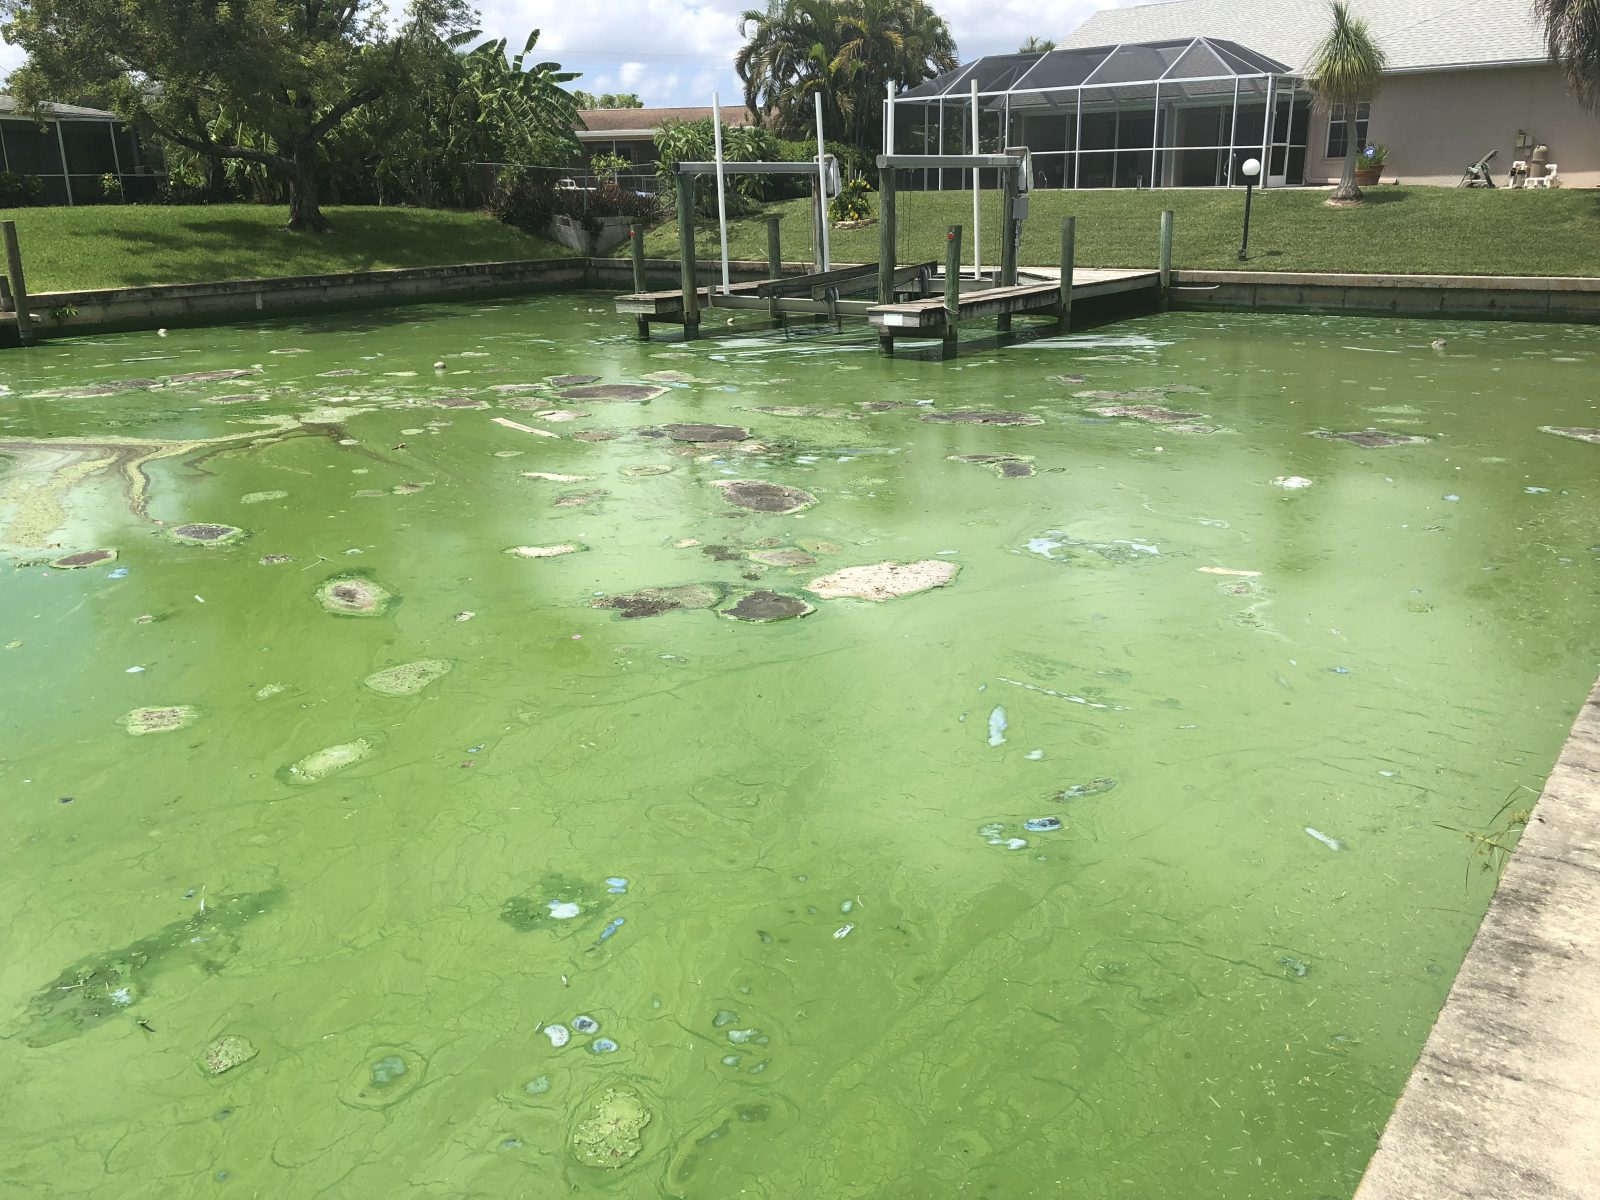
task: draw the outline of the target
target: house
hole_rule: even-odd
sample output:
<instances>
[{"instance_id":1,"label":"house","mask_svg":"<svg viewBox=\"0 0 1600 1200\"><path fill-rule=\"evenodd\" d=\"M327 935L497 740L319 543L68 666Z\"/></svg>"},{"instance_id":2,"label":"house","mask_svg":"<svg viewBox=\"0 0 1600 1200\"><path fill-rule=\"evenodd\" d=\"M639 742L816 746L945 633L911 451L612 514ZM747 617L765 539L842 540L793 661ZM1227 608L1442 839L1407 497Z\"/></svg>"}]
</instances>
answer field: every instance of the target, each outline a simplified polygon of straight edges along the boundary
<instances>
[{"instance_id":1,"label":"house","mask_svg":"<svg viewBox=\"0 0 1600 1200\"><path fill-rule=\"evenodd\" d=\"M1600 186L1600 118L1583 110L1567 91L1561 71L1548 60L1543 31L1527 0L1349 0L1390 59L1383 83L1373 100L1349 113L1315 104L1302 77L1330 22L1328 0L1170 0L1096 12L1047 55L992 55L915 89L897 102L897 146L920 140L958 154L970 123L971 83L978 82L985 139L1030 146L1040 186L1215 186L1241 183L1237 166L1248 156L1262 160L1267 185L1323 185L1338 180L1347 141L1386 144L1390 152L1383 178L1419 184L1456 185L1467 166L1496 149L1493 169L1502 184L1514 160L1548 158L1566 186Z\"/></svg>"},{"instance_id":2,"label":"house","mask_svg":"<svg viewBox=\"0 0 1600 1200\"><path fill-rule=\"evenodd\" d=\"M692 122L712 119L712 107L681 107L677 108L625 108L584 110L579 112L580 124L575 134L591 160L596 154L614 154L626 160L636 173L647 174L655 172L657 157L654 139L658 130L667 122ZM746 126L753 123L753 116L740 106L723 108L722 116L725 127Z\"/></svg>"},{"instance_id":3,"label":"house","mask_svg":"<svg viewBox=\"0 0 1600 1200\"><path fill-rule=\"evenodd\" d=\"M154 195L158 179L137 139L115 114L108 111L65 104L46 103L41 118L24 112L11 96L0 94L0 171L41 179L45 204L68 205L105 200L104 180L107 175L117 177L125 199L144 199Z\"/></svg>"}]
</instances>

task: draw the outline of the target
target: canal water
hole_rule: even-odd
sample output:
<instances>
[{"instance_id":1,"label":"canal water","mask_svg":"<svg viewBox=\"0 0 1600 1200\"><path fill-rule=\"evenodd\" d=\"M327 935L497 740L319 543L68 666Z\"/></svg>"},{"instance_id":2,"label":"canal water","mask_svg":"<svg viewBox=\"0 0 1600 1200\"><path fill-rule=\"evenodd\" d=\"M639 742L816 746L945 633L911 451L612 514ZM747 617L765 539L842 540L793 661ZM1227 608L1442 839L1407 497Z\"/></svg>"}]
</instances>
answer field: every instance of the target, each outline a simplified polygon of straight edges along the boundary
<instances>
[{"instance_id":1,"label":"canal water","mask_svg":"<svg viewBox=\"0 0 1600 1200\"><path fill-rule=\"evenodd\" d=\"M1597 669L1600 447L1546 429L1594 429L1600 329L1252 315L1166 315L1006 346L967 342L958 361L879 357L865 332L811 325L639 344L596 294L50 343L0 362L0 680L4 689L0 1136L6 1194L20 1197L417 1196L1266 1198L1350 1196L1484 911L1501 865Z\"/></svg>"}]
</instances>

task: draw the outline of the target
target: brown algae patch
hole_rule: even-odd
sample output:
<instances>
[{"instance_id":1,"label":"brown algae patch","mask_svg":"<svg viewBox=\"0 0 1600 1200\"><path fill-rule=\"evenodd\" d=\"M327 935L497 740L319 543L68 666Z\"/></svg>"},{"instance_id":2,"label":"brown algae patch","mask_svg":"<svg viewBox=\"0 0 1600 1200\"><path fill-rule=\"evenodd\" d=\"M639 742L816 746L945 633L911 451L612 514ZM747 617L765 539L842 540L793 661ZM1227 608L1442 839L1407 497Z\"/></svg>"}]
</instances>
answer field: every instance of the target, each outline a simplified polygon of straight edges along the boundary
<instances>
[{"instance_id":1,"label":"brown algae patch","mask_svg":"<svg viewBox=\"0 0 1600 1200\"><path fill-rule=\"evenodd\" d=\"M436 407L447 409L476 410L487 409L490 405L487 401L464 396L446 396L429 399L429 403Z\"/></svg>"},{"instance_id":2,"label":"brown algae patch","mask_svg":"<svg viewBox=\"0 0 1600 1200\"><path fill-rule=\"evenodd\" d=\"M736 426L700 423L688 423L686 424L668 424L660 427L661 431L675 441L691 443L726 442L741 442L749 439L750 433L746 428Z\"/></svg>"},{"instance_id":3,"label":"brown algae patch","mask_svg":"<svg viewBox=\"0 0 1600 1200\"><path fill-rule=\"evenodd\" d=\"M196 522L177 526L167 530L167 537L181 545L210 547L230 544L246 537L246 531L240 528L218 523Z\"/></svg>"},{"instance_id":4,"label":"brown algae patch","mask_svg":"<svg viewBox=\"0 0 1600 1200\"><path fill-rule=\"evenodd\" d=\"M316 600L328 611L339 615L360 616L378 616L385 612L393 598L389 591L370 579L353 575L338 575L323 581L316 590Z\"/></svg>"},{"instance_id":5,"label":"brown algae patch","mask_svg":"<svg viewBox=\"0 0 1600 1200\"><path fill-rule=\"evenodd\" d=\"M583 507L591 505L604 498L608 493L600 488L566 493L554 499L554 506L560 508Z\"/></svg>"},{"instance_id":6,"label":"brown algae patch","mask_svg":"<svg viewBox=\"0 0 1600 1200\"><path fill-rule=\"evenodd\" d=\"M252 393L243 393L212 397L202 397L201 403L220 405L228 405L263 401L267 398L264 394Z\"/></svg>"},{"instance_id":7,"label":"brown algae patch","mask_svg":"<svg viewBox=\"0 0 1600 1200\"><path fill-rule=\"evenodd\" d=\"M174 731L189 726L198 718L199 713L195 707L186 705L143 707L132 710L120 718L119 722L130 735L137 736Z\"/></svg>"},{"instance_id":8,"label":"brown algae patch","mask_svg":"<svg viewBox=\"0 0 1600 1200\"><path fill-rule=\"evenodd\" d=\"M730 481L715 481L710 485L722 490L724 499L731 504L754 511L781 514L793 513L816 504L816 497L800 489L758 480L734 480Z\"/></svg>"},{"instance_id":9,"label":"brown algae patch","mask_svg":"<svg viewBox=\"0 0 1600 1200\"><path fill-rule=\"evenodd\" d=\"M620 474L632 478L643 478L654 477L667 474L672 471L672 467L668 465L633 465L621 468Z\"/></svg>"},{"instance_id":10,"label":"brown algae patch","mask_svg":"<svg viewBox=\"0 0 1600 1200\"><path fill-rule=\"evenodd\" d=\"M635 619L658 615L669 611L708 609L715 607L725 594L719 586L706 584L691 584L672 587L639 589L633 592L613 595L592 600L593 608L618 610L622 619Z\"/></svg>"},{"instance_id":11,"label":"brown algae patch","mask_svg":"<svg viewBox=\"0 0 1600 1200\"><path fill-rule=\"evenodd\" d=\"M205 1070L212 1075L221 1075L255 1058L259 1052L252 1042L239 1034L223 1034L209 1044L202 1055L201 1062Z\"/></svg>"},{"instance_id":12,"label":"brown algae patch","mask_svg":"<svg viewBox=\"0 0 1600 1200\"><path fill-rule=\"evenodd\" d=\"M948 585L960 570L956 563L942 560L922 560L902 565L893 561L844 569L816 578L805 586L805 590L825 599L856 598L879 602Z\"/></svg>"},{"instance_id":13,"label":"brown algae patch","mask_svg":"<svg viewBox=\"0 0 1600 1200\"><path fill-rule=\"evenodd\" d=\"M287 782L309 784L317 783L339 771L362 762L372 754L374 747L368 739L359 738L350 742L327 747L307 755L285 769L281 774Z\"/></svg>"},{"instance_id":14,"label":"brown algae patch","mask_svg":"<svg viewBox=\"0 0 1600 1200\"><path fill-rule=\"evenodd\" d=\"M227 369L189 373L170 376L168 382L172 384L221 382L255 375L260 373L258 369Z\"/></svg>"},{"instance_id":15,"label":"brown algae patch","mask_svg":"<svg viewBox=\"0 0 1600 1200\"><path fill-rule=\"evenodd\" d=\"M718 611L722 616L741 621L761 623L807 616L816 611L813 605L797 597L766 590L758 590L741 595L733 603L722 606Z\"/></svg>"},{"instance_id":16,"label":"brown algae patch","mask_svg":"<svg viewBox=\"0 0 1600 1200\"><path fill-rule=\"evenodd\" d=\"M1600 429L1569 427L1541 426L1539 431L1562 437L1600 445Z\"/></svg>"},{"instance_id":17,"label":"brown algae patch","mask_svg":"<svg viewBox=\"0 0 1600 1200\"><path fill-rule=\"evenodd\" d=\"M1394 446L1428 444L1432 439L1419 435L1397 434L1373 430L1350 432L1336 432L1317 430L1310 435L1325 440L1343 440L1365 448L1376 448Z\"/></svg>"},{"instance_id":18,"label":"brown algae patch","mask_svg":"<svg viewBox=\"0 0 1600 1200\"><path fill-rule=\"evenodd\" d=\"M548 377L548 383L557 388L567 388L596 383L599 381L599 376L583 374L567 374Z\"/></svg>"},{"instance_id":19,"label":"brown algae patch","mask_svg":"<svg viewBox=\"0 0 1600 1200\"><path fill-rule=\"evenodd\" d=\"M534 559L558 557L584 551L588 548L578 542L544 546L518 546L508 548L504 553L515 556Z\"/></svg>"},{"instance_id":20,"label":"brown algae patch","mask_svg":"<svg viewBox=\"0 0 1600 1200\"><path fill-rule=\"evenodd\" d=\"M803 550L791 548L752 551L748 556L751 560L768 566L787 568L795 568L815 565L817 559Z\"/></svg>"},{"instance_id":21,"label":"brown algae patch","mask_svg":"<svg viewBox=\"0 0 1600 1200\"><path fill-rule=\"evenodd\" d=\"M575 1128L572 1137L573 1153L581 1164L602 1169L616 1169L624 1166L642 1151L642 1132L651 1123L652 1113L637 1094L627 1089L608 1089Z\"/></svg>"},{"instance_id":22,"label":"brown algae patch","mask_svg":"<svg viewBox=\"0 0 1600 1200\"><path fill-rule=\"evenodd\" d=\"M576 441L594 443L611 441L616 439L620 436L617 432L608 430L591 430L589 431L578 431L571 434L571 438Z\"/></svg>"},{"instance_id":23,"label":"brown algae patch","mask_svg":"<svg viewBox=\"0 0 1600 1200\"><path fill-rule=\"evenodd\" d=\"M364 681L366 688L386 696L399 697L416 695L433 683L441 679L453 669L453 663L447 659L425 659L380 670L368 676Z\"/></svg>"},{"instance_id":24,"label":"brown algae patch","mask_svg":"<svg viewBox=\"0 0 1600 1200\"><path fill-rule=\"evenodd\" d=\"M1132 405L1103 405L1091 407L1088 411L1100 416L1132 419L1161 424L1166 424L1192 421L1201 418L1205 414L1180 412L1152 404L1134 404Z\"/></svg>"},{"instance_id":25,"label":"brown algae patch","mask_svg":"<svg viewBox=\"0 0 1600 1200\"><path fill-rule=\"evenodd\" d=\"M89 568L118 558L118 550L106 548L76 552L51 561L48 566L57 569L67 570Z\"/></svg>"},{"instance_id":26,"label":"brown algae patch","mask_svg":"<svg viewBox=\"0 0 1600 1200\"><path fill-rule=\"evenodd\" d=\"M969 454L948 456L948 461L989 465L1000 478L1019 478L1030 477L1035 474L1031 457L1002 454Z\"/></svg>"},{"instance_id":27,"label":"brown algae patch","mask_svg":"<svg viewBox=\"0 0 1600 1200\"><path fill-rule=\"evenodd\" d=\"M943 413L924 413L919 420L929 423L1016 426L1034 426L1044 424L1043 419L1033 415L1004 411L962 410Z\"/></svg>"},{"instance_id":28,"label":"brown algae patch","mask_svg":"<svg viewBox=\"0 0 1600 1200\"><path fill-rule=\"evenodd\" d=\"M562 393L563 400L585 400L606 402L645 403L665 394L669 389L665 387L625 383L621 384L593 384L565 389Z\"/></svg>"}]
</instances>

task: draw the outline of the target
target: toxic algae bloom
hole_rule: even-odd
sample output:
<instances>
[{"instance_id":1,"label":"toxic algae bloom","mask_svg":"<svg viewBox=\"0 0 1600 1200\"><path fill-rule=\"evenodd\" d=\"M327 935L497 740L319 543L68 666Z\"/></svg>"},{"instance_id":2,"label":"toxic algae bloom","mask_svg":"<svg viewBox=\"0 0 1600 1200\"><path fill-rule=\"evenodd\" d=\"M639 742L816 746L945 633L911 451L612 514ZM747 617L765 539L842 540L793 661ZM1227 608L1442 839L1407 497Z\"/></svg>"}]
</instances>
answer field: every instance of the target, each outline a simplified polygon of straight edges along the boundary
<instances>
[{"instance_id":1,"label":"toxic algae bloom","mask_svg":"<svg viewBox=\"0 0 1600 1200\"><path fill-rule=\"evenodd\" d=\"M357 575L338 575L325 580L317 589L316 598L323 608L335 614L353 616L381 616L387 609L394 598L389 591L372 580Z\"/></svg>"},{"instance_id":2,"label":"toxic algae bloom","mask_svg":"<svg viewBox=\"0 0 1600 1200\"><path fill-rule=\"evenodd\" d=\"M64 570L81 569L90 567L114 560L118 557L118 550L106 548L73 553L54 560L49 564L52 568Z\"/></svg>"},{"instance_id":3,"label":"toxic algae bloom","mask_svg":"<svg viewBox=\"0 0 1600 1200\"><path fill-rule=\"evenodd\" d=\"M629 403L646 403L668 392L667 387L625 383L621 384L604 384L582 385L563 390L562 394L563 400L581 400Z\"/></svg>"},{"instance_id":4,"label":"toxic algae bloom","mask_svg":"<svg viewBox=\"0 0 1600 1200\"><path fill-rule=\"evenodd\" d=\"M331 746L308 755L286 768L281 776L288 782L300 784L314 784L367 758L375 751L372 742L364 738L359 738L349 742Z\"/></svg>"},{"instance_id":5,"label":"toxic algae bloom","mask_svg":"<svg viewBox=\"0 0 1600 1200\"><path fill-rule=\"evenodd\" d=\"M225 1034L215 1039L204 1051L201 1062L205 1070L212 1075L221 1075L256 1057L260 1051L246 1038L235 1034Z\"/></svg>"},{"instance_id":6,"label":"toxic algae bloom","mask_svg":"<svg viewBox=\"0 0 1600 1200\"><path fill-rule=\"evenodd\" d=\"M538 559L563 556L584 551L588 548L580 543L565 543L545 546L518 546L509 548L504 552L517 557Z\"/></svg>"},{"instance_id":7,"label":"toxic algae bloom","mask_svg":"<svg viewBox=\"0 0 1600 1200\"><path fill-rule=\"evenodd\" d=\"M426 659L400 665L375 672L364 680L365 686L382 695L397 697L416 695L433 683L442 678L453 669L453 663L446 659Z\"/></svg>"},{"instance_id":8,"label":"toxic algae bloom","mask_svg":"<svg viewBox=\"0 0 1600 1200\"><path fill-rule=\"evenodd\" d=\"M137 736L174 731L192 724L198 717L199 713L195 707L187 705L136 708L120 718L119 722L130 735Z\"/></svg>"},{"instance_id":9,"label":"toxic algae bloom","mask_svg":"<svg viewBox=\"0 0 1600 1200\"><path fill-rule=\"evenodd\" d=\"M182 524L167 531L169 538L182 545L211 547L232 544L247 536L245 530L230 525L200 522Z\"/></svg>"},{"instance_id":10,"label":"toxic algae bloom","mask_svg":"<svg viewBox=\"0 0 1600 1200\"><path fill-rule=\"evenodd\" d=\"M652 1113L637 1094L625 1089L607 1090L594 1105L588 1116L576 1126L572 1139L574 1154L583 1165L605 1169L620 1168L636 1157L643 1148L641 1135L652 1119Z\"/></svg>"},{"instance_id":11,"label":"toxic algae bloom","mask_svg":"<svg viewBox=\"0 0 1600 1200\"><path fill-rule=\"evenodd\" d=\"M825 599L856 598L879 602L949 585L959 571L957 564L942 560L922 560L906 564L888 562L844 569L816 578L806 585L805 590Z\"/></svg>"}]
</instances>

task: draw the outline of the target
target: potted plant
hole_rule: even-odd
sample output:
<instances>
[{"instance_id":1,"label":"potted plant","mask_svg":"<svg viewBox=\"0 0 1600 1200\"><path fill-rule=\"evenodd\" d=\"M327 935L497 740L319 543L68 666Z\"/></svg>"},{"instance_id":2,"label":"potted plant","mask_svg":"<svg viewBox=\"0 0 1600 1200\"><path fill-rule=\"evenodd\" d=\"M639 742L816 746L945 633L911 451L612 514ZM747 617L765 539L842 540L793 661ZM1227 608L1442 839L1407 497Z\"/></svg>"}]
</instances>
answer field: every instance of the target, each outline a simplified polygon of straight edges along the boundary
<instances>
[{"instance_id":1,"label":"potted plant","mask_svg":"<svg viewBox=\"0 0 1600 1200\"><path fill-rule=\"evenodd\" d=\"M1357 152L1355 178L1358 186L1373 186L1380 183L1383 170L1387 162L1388 148L1381 144L1373 144Z\"/></svg>"}]
</instances>

